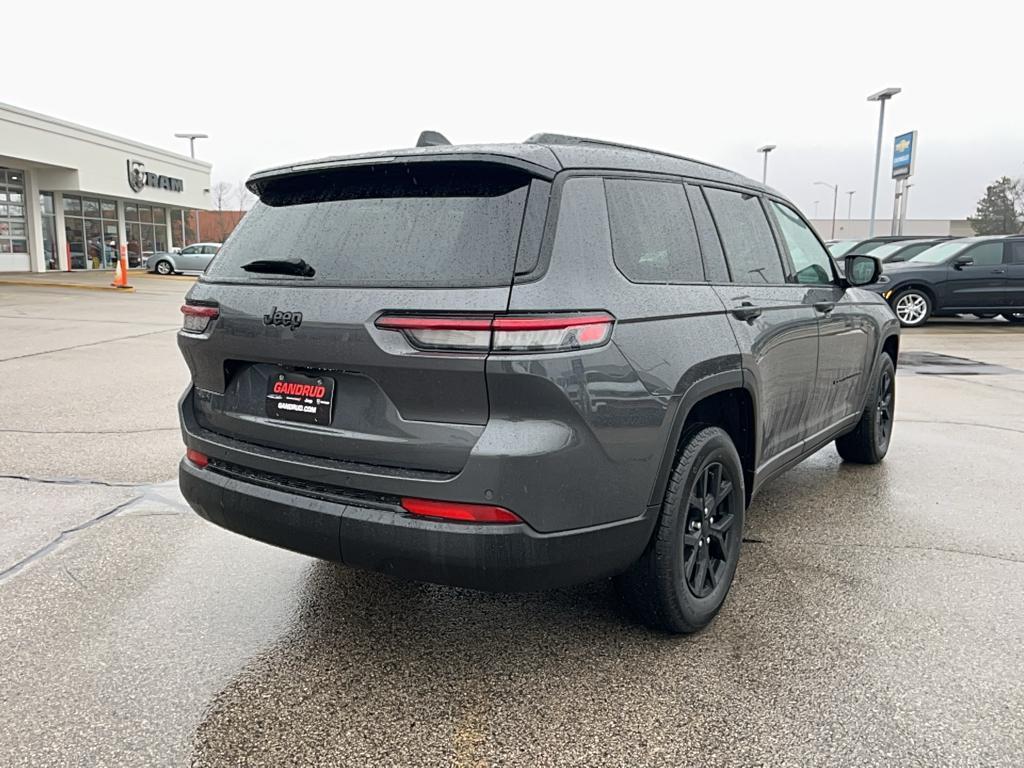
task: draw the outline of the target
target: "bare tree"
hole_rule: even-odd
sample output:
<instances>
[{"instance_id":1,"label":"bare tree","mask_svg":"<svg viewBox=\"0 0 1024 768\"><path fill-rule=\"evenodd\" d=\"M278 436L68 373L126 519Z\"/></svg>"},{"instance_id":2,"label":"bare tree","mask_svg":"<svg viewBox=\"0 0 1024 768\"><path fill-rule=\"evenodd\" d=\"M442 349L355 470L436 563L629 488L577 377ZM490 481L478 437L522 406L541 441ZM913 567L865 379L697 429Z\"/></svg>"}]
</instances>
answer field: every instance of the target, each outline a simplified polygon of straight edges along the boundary
<instances>
[{"instance_id":1,"label":"bare tree","mask_svg":"<svg viewBox=\"0 0 1024 768\"><path fill-rule=\"evenodd\" d=\"M233 188L231 184L227 182L221 181L214 184L211 190L212 200L217 211L222 211L228 208L230 199L233 192Z\"/></svg>"},{"instance_id":2,"label":"bare tree","mask_svg":"<svg viewBox=\"0 0 1024 768\"><path fill-rule=\"evenodd\" d=\"M245 182L240 182L237 186L236 194L237 208L240 211L247 211L252 205L255 200L254 196L245 185Z\"/></svg>"}]
</instances>

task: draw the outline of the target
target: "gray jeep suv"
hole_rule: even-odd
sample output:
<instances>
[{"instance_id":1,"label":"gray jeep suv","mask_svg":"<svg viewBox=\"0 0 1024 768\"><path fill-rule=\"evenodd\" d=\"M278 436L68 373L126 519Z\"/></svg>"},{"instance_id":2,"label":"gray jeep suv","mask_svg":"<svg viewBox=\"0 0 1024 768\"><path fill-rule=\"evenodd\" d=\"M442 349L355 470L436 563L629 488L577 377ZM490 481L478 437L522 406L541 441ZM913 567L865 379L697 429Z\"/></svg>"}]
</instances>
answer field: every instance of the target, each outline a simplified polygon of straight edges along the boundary
<instances>
[{"instance_id":1,"label":"gray jeep suv","mask_svg":"<svg viewBox=\"0 0 1024 768\"><path fill-rule=\"evenodd\" d=\"M877 279L879 263L869 256L850 256L841 278L819 238L792 204L771 189L712 165L649 150L545 133L513 145L451 146L432 133L428 146L298 164L256 173L247 184L260 199L187 295L179 344L193 379L179 406L187 453L180 466L181 491L201 517L244 535L307 554L407 578L498 591L542 589L613 576L641 620L671 632L691 632L709 623L723 603L737 567L745 510L763 483L833 441L846 460L874 464L886 454L892 427L899 324L881 297L857 287Z\"/></svg>"}]
</instances>

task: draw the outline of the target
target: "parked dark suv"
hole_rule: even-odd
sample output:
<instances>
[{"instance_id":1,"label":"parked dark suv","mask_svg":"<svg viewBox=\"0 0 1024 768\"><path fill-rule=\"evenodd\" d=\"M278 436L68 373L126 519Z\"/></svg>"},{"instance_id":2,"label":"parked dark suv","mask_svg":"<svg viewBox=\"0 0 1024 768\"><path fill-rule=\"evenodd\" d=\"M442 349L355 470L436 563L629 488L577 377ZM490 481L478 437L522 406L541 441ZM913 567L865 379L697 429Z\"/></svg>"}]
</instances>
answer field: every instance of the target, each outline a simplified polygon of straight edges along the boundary
<instances>
[{"instance_id":1,"label":"parked dark suv","mask_svg":"<svg viewBox=\"0 0 1024 768\"><path fill-rule=\"evenodd\" d=\"M871 256L851 257L846 280L836 275L826 249L794 206L775 192L727 170L659 152L553 135L537 135L523 144L423 147L287 166L255 174L248 183L260 199L188 294L179 342L193 379L179 406L187 454L179 469L182 492L199 515L238 533L308 554L409 578L497 591L534 590L612 576L645 622L677 633L707 625L720 608L736 570L746 507L763 483L833 440L847 461L878 463L887 451L892 427L898 323L880 296L851 286L874 281L880 266Z\"/></svg>"},{"instance_id":2,"label":"parked dark suv","mask_svg":"<svg viewBox=\"0 0 1024 768\"><path fill-rule=\"evenodd\" d=\"M921 326L932 316L951 316L970 313L987 319L1000 314L1011 323L1024 323L1024 235L1016 236L982 236L952 240L934 245L904 262L885 265L883 274L872 288L890 302L903 327Z\"/></svg>"}]
</instances>

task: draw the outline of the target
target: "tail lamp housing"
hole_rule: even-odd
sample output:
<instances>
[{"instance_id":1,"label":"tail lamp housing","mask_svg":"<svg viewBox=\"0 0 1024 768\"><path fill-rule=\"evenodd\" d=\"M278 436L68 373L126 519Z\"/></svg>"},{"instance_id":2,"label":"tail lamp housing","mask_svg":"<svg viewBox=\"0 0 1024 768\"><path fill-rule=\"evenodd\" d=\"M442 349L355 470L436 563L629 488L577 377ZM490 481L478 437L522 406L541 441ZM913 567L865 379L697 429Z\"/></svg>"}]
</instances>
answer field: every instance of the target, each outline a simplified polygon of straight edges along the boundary
<instances>
[{"instance_id":1,"label":"tail lamp housing","mask_svg":"<svg viewBox=\"0 0 1024 768\"><path fill-rule=\"evenodd\" d=\"M579 350L602 346L610 339L615 320L614 316L604 311L549 314L498 314L473 316L384 314L376 320L376 328L401 332L413 347L426 350L513 353L535 353Z\"/></svg>"},{"instance_id":2,"label":"tail lamp housing","mask_svg":"<svg viewBox=\"0 0 1024 768\"><path fill-rule=\"evenodd\" d=\"M183 315L183 321L182 330L189 333L200 334L204 333L208 328L210 323L219 316L219 308L211 306L186 304L181 306L181 311Z\"/></svg>"}]
</instances>

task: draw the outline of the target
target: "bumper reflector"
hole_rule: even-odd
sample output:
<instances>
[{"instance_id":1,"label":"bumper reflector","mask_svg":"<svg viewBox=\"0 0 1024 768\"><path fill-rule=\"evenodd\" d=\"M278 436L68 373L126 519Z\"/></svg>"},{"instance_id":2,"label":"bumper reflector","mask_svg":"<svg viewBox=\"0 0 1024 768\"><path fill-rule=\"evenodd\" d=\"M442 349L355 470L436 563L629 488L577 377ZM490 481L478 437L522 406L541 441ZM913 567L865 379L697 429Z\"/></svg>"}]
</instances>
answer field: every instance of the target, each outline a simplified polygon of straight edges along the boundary
<instances>
[{"instance_id":1,"label":"bumper reflector","mask_svg":"<svg viewBox=\"0 0 1024 768\"><path fill-rule=\"evenodd\" d=\"M401 505L406 511L418 516L466 522L485 523L521 523L521 519L511 511L497 506L432 500L412 498L402 498Z\"/></svg>"},{"instance_id":2,"label":"bumper reflector","mask_svg":"<svg viewBox=\"0 0 1024 768\"><path fill-rule=\"evenodd\" d=\"M187 449L186 454L186 459L191 463L200 468L203 468L207 466L209 462L209 458L204 454L193 449Z\"/></svg>"}]
</instances>

